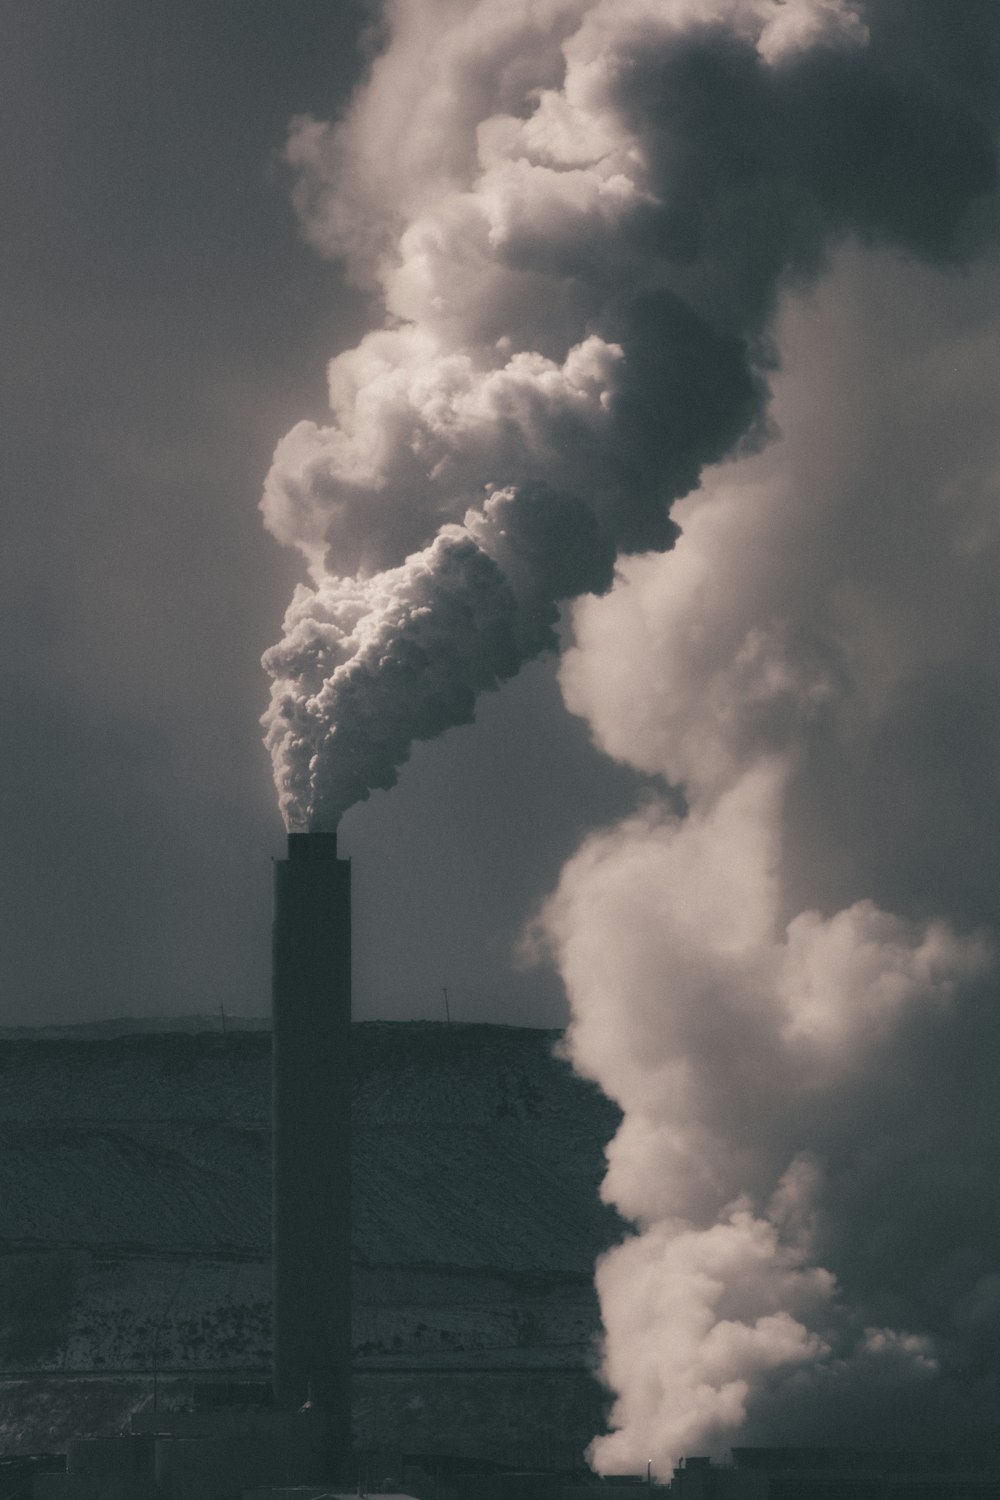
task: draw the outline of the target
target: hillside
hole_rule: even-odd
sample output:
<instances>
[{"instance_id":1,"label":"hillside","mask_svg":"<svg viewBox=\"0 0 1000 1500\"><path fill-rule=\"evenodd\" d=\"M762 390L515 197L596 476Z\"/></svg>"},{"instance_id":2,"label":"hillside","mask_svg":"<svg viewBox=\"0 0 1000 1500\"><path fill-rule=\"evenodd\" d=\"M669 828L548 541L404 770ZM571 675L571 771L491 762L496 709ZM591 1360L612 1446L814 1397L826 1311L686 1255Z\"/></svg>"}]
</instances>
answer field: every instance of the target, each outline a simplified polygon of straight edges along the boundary
<instances>
[{"instance_id":1,"label":"hillside","mask_svg":"<svg viewBox=\"0 0 1000 1500\"><path fill-rule=\"evenodd\" d=\"M265 1031L112 1033L0 1038L0 1360L5 1372L264 1371L269 1350L269 1036ZM365 1022L354 1027L354 1278L356 1358L369 1366L584 1366L590 1361L597 1320L590 1278L594 1259L622 1230L598 1198L604 1145L616 1126L616 1110L554 1055L555 1033L502 1027Z\"/></svg>"}]
</instances>

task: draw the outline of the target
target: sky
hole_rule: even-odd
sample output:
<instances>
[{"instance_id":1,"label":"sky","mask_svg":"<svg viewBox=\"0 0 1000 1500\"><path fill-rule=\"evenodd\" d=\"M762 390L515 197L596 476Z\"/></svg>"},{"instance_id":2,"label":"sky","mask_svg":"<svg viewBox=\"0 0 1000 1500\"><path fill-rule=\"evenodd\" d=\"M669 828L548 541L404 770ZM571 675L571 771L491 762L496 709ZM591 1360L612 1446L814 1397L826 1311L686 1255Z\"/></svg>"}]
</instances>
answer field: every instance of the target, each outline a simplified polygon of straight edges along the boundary
<instances>
[{"instance_id":1,"label":"sky","mask_svg":"<svg viewBox=\"0 0 1000 1500\"><path fill-rule=\"evenodd\" d=\"M995 1085L1000 702L997 687L1000 12L986 0L674 0L398 0L373 28L346 7L241 4L202 8L32 7L2 62L13 233L8 238L5 582L5 1022L267 1008L270 861L290 828L339 826L354 865L357 1016L442 1016L445 986L454 1018L568 1026L565 1054L623 1109L602 1192L635 1229L597 1268L612 1419L591 1460L614 1473L741 1441L984 1442L996 1412L1000 1263Z\"/></svg>"},{"instance_id":2,"label":"sky","mask_svg":"<svg viewBox=\"0 0 1000 1500\"><path fill-rule=\"evenodd\" d=\"M263 530L257 504L276 443L298 418L323 415L326 360L368 326L367 300L302 242L280 162L291 117L306 111L333 117L363 68L352 7L304 1L282 9L257 0L142 7L102 0L82 8L44 0L11 16L3 61L2 149L8 210L3 249L5 543L0 559L4 851L1 866L3 1024L65 1023L131 1014L266 1013L269 1005L271 869L284 841L258 722L268 699L260 655L274 641L300 565ZM503 715L488 701L481 722L417 757L391 806L379 798L355 814L343 843L356 862L356 1012L361 1016L442 1016L444 985L455 1017L558 1025L566 1011L555 976L510 961L517 933L587 826L626 809L637 778L593 754L584 725L566 720L550 668L511 686Z\"/></svg>"}]
</instances>

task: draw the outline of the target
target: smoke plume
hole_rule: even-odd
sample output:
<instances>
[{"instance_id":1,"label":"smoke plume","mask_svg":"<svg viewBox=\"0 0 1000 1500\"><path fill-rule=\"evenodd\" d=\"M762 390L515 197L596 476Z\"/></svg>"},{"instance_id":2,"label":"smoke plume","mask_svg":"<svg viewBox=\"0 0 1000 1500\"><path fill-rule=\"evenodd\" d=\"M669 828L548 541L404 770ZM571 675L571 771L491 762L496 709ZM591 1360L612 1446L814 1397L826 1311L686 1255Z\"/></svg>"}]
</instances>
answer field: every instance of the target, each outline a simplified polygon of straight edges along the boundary
<instances>
[{"instance_id":1,"label":"smoke plume","mask_svg":"<svg viewBox=\"0 0 1000 1500\"><path fill-rule=\"evenodd\" d=\"M371 71L341 122L295 121L287 151L305 235L385 308L384 325L329 363L330 423L301 422L278 445L263 504L266 525L309 565L266 666L274 682L265 728L287 826L325 828L374 788L392 786L414 743L472 718L477 697L556 644L561 604L573 598L577 645L563 662L564 695L606 752L675 788L587 842L569 866L539 925L571 998L570 1054L625 1110L604 1190L637 1231L599 1267L607 1381L619 1399L593 1461L606 1471L654 1462L662 1473L689 1447L722 1442L746 1422L816 1424L817 1399L844 1413L881 1383L925 1393L951 1371L926 1295L893 1300L878 1274L844 1278L862 1250L845 1244L880 1176L858 1166L858 1126L879 1104L903 1121L943 1030L974 1013L990 961L988 942L927 883L921 900L882 877L871 846L862 861L846 835L860 815L829 806L831 786L855 795L859 758L873 764L892 698L912 686L920 593L893 564L889 599L874 585L900 533L930 545L936 500L923 496L911 516L856 504L842 487L818 495L775 476L771 395L795 300L846 254L903 253L936 283L977 244L977 209L994 190L999 25L992 5L902 0L478 0L399 0L388 6ZM997 1300L979 1260L963 1306ZM973 540L947 575L956 588L983 556ZM913 1170L920 1132L906 1132L900 1179ZM751 468L716 471L699 492L704 471L727 457ZM901 1050L913 1066L901 1081L892 1066ZM945 677L961 651L937 653Z\"/></svg>"},{"instance_id":2,"label":"smoke plume","mask_svg":"<svg viewBox=\"0 0 1000 1500\"><path fill-rule=\"evenodd\" d=\"M567 867L540 924L572 997L569 1055L624 1108L603 1191L636 1228L598 1267L613 1432L594 1444L597 1467L618 1472L653 1462L665 1474L679 1455L740 1441L982 1446L992 1441L1000 1220L996 1209L997 1133L991 1059L1000 1040L995 1002L993 838L1000 798L994 644L999 624L995 434L983 440L986 392L996 387L997 273L955 282L935 299L936 274L856 250L841 252L820 297L788 297L777 331L788 372L776 381L775 414L786 437L762 455L715 470L675 512L683 534L669 556L628 560L608 597L575 606L573 646L560 667L564 694L606 752L684 791L651 798L629 820L592 836Z\"/></svg>"},{"instance_id":3,"label":"smoke plume","mask_svg":"<svg viewBox=\"0 0 1000 1500\"><path fill-rule=\"evenodd\" d=\"M412 0L388 8L385 45L345 119L334 126L299 119L287 150L309 239L383 297L387 323L330 363L331 424L299 423L278 446L263 505L275 537L302 550L314 582L296 593L282 642L264 659L274 684L266 725L282 807L290 827L332 825L351 802L392 783L413 742L470 718L474 697L552 643L545 627L560 599L607 585L609 556L669 548L675 536L668 505L697 485L702 466L764 436L770 317L781 278L815 272L834 238L853 232L941 257L968 201L993 186L992 138L962 79L934 66L932 34L905 33L892 5L883 24L836 0L597 3L546 1L504 7ZM520 528L512 578L486 505L496 491L508 492L511 515L536 506L539 484L561 495L536 553ZM594 552L575 575L550 561L589 534Z\"/></svg>"}]
</instances>

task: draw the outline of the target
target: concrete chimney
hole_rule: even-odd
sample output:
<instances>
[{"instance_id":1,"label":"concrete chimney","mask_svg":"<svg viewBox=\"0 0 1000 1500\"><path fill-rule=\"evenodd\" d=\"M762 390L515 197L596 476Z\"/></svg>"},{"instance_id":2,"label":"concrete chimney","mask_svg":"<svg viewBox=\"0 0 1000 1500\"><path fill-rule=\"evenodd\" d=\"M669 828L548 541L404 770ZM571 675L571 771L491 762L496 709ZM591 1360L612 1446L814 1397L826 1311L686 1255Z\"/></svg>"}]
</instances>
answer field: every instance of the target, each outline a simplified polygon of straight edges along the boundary
<instances>
[{"instance_id":1,"label":"concrete chimney","mask_svg":"<svg viewBox=\"0 0 1000 1500\"><path fill-rule=\"evenodd\" d=\"M275 1401L284 1408L299 1408L308 1400L328 1413L333 1434L342 1447L349 1446L351 1333L350 1102L351 942L349 861L337 859L336 833L290 833L287 860L276 861L273 943L273 1373Z\"/></svg>"}]
</instances>

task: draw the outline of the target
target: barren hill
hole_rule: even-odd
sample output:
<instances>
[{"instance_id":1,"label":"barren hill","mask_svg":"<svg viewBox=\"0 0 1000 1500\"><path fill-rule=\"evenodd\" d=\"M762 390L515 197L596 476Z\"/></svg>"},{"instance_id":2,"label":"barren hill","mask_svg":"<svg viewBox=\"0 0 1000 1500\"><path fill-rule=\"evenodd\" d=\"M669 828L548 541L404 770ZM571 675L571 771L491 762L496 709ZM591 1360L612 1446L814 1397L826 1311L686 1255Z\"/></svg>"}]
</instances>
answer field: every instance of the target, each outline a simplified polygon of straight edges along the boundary
<instances>
[{"instance_id":1,"label":"barren hill","mask_svg":"<svg viewBox=\"0 0 1000 1500\"><path fill-rule=\"evenodd\" d=\"M265 1030L118 1033L96 1033L0 1037L0 1366L9 1378L59 1371L84 1377L153 1371L194 1376L265 1373L269 1357L269 1168L270 1037ZM597 1322L591 1279L594 1259L623 1229L597 1198L605 1144L618 1123L615 1108L556 1056L557 1033L497 1026L362 1022L353 1029L354 1113L355 1354L361 1370L580 1369L592 1361Z\"/></svg>"}]
</instances>

